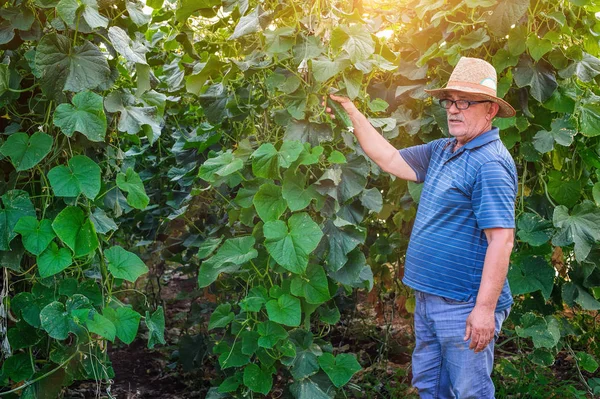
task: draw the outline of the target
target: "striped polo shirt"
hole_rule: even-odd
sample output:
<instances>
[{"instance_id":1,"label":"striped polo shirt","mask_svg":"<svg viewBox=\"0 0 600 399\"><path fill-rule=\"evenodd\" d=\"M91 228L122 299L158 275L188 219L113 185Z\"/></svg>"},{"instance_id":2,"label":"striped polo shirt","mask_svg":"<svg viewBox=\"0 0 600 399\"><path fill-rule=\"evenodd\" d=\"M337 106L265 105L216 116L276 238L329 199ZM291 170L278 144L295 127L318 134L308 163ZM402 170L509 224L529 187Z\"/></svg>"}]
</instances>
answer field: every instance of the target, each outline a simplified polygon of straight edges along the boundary
<instances>
[{"instance_id":1,"label":"striped polo shirt","mask_svg":"<svg viewBox=\"0 0 600 399\"><path fill-rule=\"evenodd\" d=\"M493 128L476 137L454 152L455 138L438 139L429 143L399 150L400 154L415 172L418 180L424 184L406 256L404 283L416 290L460 301L474 300L478 292L488 243L484 230L490 228L515 228L514 208L517 190L517 175L514 161L500 139L498 128ZM507 309L513 303L508 283L506 279L496 307L497 311Z\"/></svg>"}]
</instances>

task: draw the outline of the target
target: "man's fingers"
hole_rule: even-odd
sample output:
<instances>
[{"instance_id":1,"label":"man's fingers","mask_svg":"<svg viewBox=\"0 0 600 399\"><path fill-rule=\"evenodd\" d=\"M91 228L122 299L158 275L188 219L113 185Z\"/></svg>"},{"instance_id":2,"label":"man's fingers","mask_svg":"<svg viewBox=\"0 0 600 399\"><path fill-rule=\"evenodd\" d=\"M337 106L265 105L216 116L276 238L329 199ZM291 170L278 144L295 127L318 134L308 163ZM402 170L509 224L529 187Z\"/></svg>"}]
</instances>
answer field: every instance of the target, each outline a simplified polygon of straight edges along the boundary
<instances>
[{"instance_id":1,"label":"man's fingers","mask_svg":"<svg viewBox=\"0 0 600 399\"><path fill-rule=\"evenodd\" d=\"M470 324L467 324L465 332L464 341L467 341L471 336L471 328Z\"/></svg>"}]
</instances>

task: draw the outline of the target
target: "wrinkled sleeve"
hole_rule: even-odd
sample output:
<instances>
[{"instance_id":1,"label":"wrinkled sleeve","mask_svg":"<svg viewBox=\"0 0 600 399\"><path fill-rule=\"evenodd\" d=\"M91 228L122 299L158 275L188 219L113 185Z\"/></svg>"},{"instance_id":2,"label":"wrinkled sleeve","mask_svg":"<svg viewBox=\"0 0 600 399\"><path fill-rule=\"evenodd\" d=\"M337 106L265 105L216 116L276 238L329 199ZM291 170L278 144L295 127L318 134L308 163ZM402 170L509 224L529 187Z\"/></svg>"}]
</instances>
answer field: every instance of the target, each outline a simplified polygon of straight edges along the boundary
<instances>
[{"instance_id":1,"label":"wrinkled sleeve","mask_svg":"<svg viewBox=\"0 0 600 399\"><path fill-rule=\"evenodd\" d=\"M517 183L516 172L512 171L509 166L497 161L492 161L484 164L478 171L472 193L472 201L474 213L476 217L479 229L498 228L515 228L515 203L517 191Z\"/></svg>"},{"instance_id":2,"label":"wrinkled sleeve","mask_svg":"<svg viewBox=\"0 0 600 399\"><path fill-rule=\"evenodd\" d=\"M416 174L418 182L424 182L429 165L432 152L435 141L426 144L409 147L399 150L400 155L409 166L413 169Z\"/></svg>"}]
</instances>

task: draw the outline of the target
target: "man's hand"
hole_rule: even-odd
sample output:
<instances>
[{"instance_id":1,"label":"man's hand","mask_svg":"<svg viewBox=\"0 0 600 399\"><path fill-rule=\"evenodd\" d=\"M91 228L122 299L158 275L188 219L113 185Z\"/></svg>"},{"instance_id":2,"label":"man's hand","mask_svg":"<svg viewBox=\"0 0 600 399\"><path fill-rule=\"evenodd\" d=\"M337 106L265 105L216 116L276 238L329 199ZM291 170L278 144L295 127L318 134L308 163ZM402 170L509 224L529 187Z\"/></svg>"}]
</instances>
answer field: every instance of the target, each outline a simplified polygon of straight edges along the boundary
<instances>
[{"instance_id":1,"label":"man's hand","mask_svg":"<svg viewBox=\"0 0 600 399\"><path fill-rule=\"evenodd\" d=\"M330 94L330 98L334 101L338 102L344 109L349 116L353 115L360 112L349 98L341 96L337 96L333 94ZM326 111L332 119L336 119L335 115L330 107L326 107ZM321 104L322 106L326 106L325 97Z\"/></svg>"},{"instance_id":2,"label":"man's hand","mask_svg":"<svg viewBox=\"0 0 600 399\"><path fill-rule=\"evenodd\" d=\"M494 338L495 324L494 309L489 309L476 305L466 320L466 328L464 340L467 341L470 337L471 341L469 347L477 353L485 349L490 342L492 342Z\"/></svg>"}]
</instances>

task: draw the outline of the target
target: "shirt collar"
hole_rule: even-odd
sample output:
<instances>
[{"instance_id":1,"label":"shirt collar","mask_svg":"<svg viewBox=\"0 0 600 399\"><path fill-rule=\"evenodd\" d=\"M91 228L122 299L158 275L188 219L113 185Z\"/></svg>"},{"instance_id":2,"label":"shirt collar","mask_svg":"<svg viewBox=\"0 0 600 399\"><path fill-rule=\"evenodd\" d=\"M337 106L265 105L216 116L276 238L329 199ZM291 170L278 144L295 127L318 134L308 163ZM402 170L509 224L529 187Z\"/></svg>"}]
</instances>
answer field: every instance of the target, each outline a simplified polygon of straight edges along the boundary
<instances>
[{"instance_id":1,"label":"shirt collar","mask_svg":"<svg viewBox=\"0 0 600 399\"><path fill-rule=\"evenodd\" d=\"M466 149L471 149L475 148L480 147L492 141L500 139L499 130L497 127L492 127L492 129L481 134L477 136L473 139L465 144L464 147Z\"/></svg>"}]
</instances>

